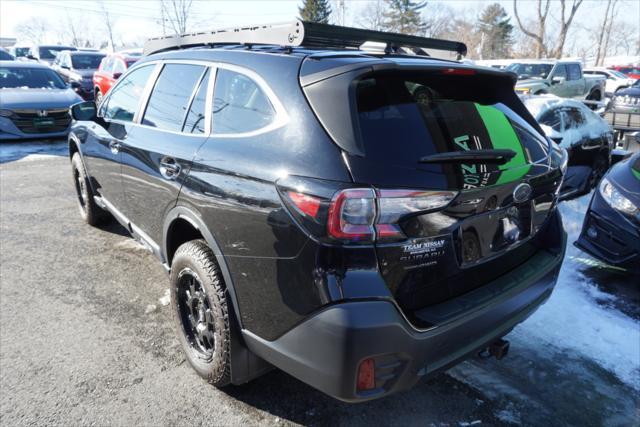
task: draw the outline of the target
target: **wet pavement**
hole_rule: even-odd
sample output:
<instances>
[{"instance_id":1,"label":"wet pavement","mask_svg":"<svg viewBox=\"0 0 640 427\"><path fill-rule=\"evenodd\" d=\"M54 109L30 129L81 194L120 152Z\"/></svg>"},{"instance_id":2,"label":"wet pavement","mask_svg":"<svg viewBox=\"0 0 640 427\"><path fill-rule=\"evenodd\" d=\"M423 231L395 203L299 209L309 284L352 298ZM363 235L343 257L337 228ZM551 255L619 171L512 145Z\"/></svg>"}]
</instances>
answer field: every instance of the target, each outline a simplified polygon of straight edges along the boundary
<instances>
[{"instance_id":1,"label":"wet pavement","mask_svg":"<svg viewBox=\"0 0 640 427\"><path fill-rule=\"evenodd\" d=\"M409 391L367 404L349 405L334 400L277 370L244 386L218 390L201 380L186 363L174 334L168 306L162 305L168 281L162 267L116 223L100 229L83 225L78 214L64 142L0 144L0 425L50 424L145 425L313 424L478 425L640 425L640 280L615 272L572 246L580 230L590 195L560 204L570 243L557 287L548 303L506 337L511 343L510 354L501 361L474 358Z\"/></svg>"}]
</instances>

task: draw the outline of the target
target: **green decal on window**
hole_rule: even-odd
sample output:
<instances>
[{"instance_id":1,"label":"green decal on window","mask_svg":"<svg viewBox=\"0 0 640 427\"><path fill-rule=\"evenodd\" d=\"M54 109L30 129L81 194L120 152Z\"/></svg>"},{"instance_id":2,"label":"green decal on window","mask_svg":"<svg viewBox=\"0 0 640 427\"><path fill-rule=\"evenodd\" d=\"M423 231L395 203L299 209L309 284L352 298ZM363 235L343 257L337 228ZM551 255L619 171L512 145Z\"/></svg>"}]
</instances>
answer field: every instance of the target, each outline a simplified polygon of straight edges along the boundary
<instances>
[{"instance_id":1,"label":"green decal on window","mask_svg":"<svg viewBox=\"0 0 640 427\"><path fill-rule=\"evenodd\" d=\"M527 163L522 145L515 131L506 116L501 111L494 107L481 105L476 103L475 106L483 121L489 135L493 149L511 149L517 154L508 162L498 167L502 172L496 184L501 184L517 180L528 173L530 167Z\"/></svg>"}]
</instances>

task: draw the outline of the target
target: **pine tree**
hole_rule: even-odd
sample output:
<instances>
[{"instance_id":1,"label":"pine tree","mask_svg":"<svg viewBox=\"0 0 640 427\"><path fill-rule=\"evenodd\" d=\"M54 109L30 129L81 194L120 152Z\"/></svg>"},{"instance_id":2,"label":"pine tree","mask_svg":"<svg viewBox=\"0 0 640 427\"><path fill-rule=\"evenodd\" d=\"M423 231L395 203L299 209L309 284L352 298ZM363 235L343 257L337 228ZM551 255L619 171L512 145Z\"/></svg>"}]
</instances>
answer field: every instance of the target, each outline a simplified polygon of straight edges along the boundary
<instances>
[{"instance_id":1,"label":"pine tree","mask_svg":"<svg viewBox=\"0 0 640 427\"><path fill-rule=\"evenodd\" d=\"M482 59L500 59L509 57L513 42L512 38L513 26L504 8L496 2L486 7L483 11L479 19L478 29L482 36L480 51Z\"/></svg>"},{"instance_id":2,"label":"pine tree","mask_svg":"<svg viewBox=\"0 0 640 427\"><path fill-rule=\"evenodd\" d=\"M299 8L300 19L304 21L320 23L327 24L332 11L328 0L304 0L303 6Z\"/></svg>"},{"instance_id":3,"label":"pine tree","mask_svg":"<svg viewBox=\"0 0 640 427\"><path fill-rule=\"evenodd\" d=\"M388 11L384 13L384 21L383 26L386 31L416 35L422 35L426 29L426 25L421 16L420 10L426 6L426 1L420 2L416 2L409 0L386 0L388 7Z\"/></svg>"}]
</instances>

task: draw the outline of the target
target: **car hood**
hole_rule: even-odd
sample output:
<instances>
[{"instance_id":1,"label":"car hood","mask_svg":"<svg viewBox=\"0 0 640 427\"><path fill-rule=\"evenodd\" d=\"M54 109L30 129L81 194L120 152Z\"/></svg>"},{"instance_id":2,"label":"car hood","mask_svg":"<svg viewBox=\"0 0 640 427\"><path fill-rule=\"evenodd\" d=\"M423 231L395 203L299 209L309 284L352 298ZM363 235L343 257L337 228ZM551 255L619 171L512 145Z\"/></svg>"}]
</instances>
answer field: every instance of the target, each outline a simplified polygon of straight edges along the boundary
<instances>
[{"instance_id":1,"label":"car hood","mask_svg":"<svg viewBox=\"0 0 640 427\"><path fill-rule=\"evenodd\" d=\"M616 96L623 96L640 97L640 87L630 87L628 88L622 89L616 92Z\"/></svg>"},{"instance_id":2,"label":"car hood","mask_svg":"<svg viewBox=\"0 0 640 427\"><path fill-rule=\"evenodd\" d=\"M523 79L525 80L521 80L517 81L516 86L517 88L533 86L544 85L545 81L541 79Z\"/></svg>"},{"instance_id":3,"label":"car hood","mask_svg":"<svg viewBox=\"0 0 640 427\"><path fill-rule=\"evenodd\" d=\"M14 89L0 89L0 103L4 109L39 109L66 108L78 102L82 102L82 100L72 89Z\"/></svg>"}]
</instances>

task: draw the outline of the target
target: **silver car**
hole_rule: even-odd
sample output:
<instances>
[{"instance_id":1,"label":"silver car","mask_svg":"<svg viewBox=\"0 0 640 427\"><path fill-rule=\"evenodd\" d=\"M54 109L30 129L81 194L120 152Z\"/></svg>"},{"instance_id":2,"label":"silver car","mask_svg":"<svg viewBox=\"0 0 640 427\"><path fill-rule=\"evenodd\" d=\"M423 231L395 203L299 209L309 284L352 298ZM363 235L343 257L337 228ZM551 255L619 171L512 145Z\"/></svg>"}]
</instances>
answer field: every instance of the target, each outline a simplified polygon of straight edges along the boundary
<instances>
[{"instance_id":1,"label":"silver car","mask_svg":"<svg viewBox=\"0 0 640 427\"><path fill-rule=\"evenodd\" d=\"M0 61L0 140L30 139L37 138L62 138L67 136L71 122L71 118L68 112L70 106L83 100L62 79L57 73L47 66L32 62L10 61Z\"/></svg>"}]
</instances>

